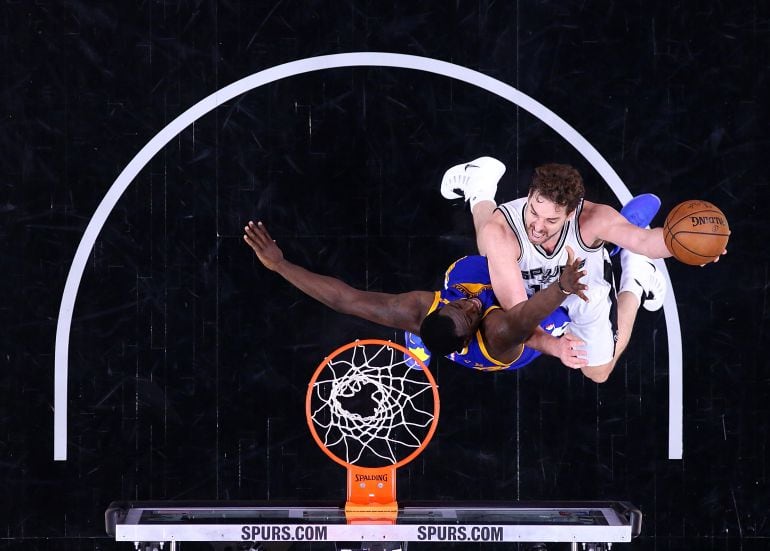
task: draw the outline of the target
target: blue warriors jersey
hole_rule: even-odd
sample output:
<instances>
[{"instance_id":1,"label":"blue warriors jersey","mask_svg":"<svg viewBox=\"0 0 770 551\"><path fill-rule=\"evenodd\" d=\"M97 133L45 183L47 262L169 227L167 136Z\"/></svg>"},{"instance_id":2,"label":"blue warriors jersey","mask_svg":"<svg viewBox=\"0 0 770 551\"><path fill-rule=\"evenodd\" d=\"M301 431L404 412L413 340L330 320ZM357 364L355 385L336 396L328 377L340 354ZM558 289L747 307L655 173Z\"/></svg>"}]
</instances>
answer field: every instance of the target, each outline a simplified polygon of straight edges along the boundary
<instances>
[{"instance_id":1,"label":"blue warriors jersey","mask_svg":"<svg viewBox=\"0 0 770 551\"><path fill-rule=\"evenodd\" d=\"M433 303L427 313L431 313L441 305L456 300L466 298L478 298L482 303L483 316L500 307L492 290L488 266L486 257L475 255L461 258L447 269L443 289L436 292ZM446 358L466 367L483 371L514 370L528 364L540 355L539 351L525 347L518 359L511 363L502 362L493 358L486 348L481 332L477 331L468 346L461 351L450 354ZM561 336L569 320L564 308L559 308L540 324L542 328L555 336ZM428 362L431 355L418 336L406 331L405 339L407 348L424 362Z\"/></svg>"}]
</instances>

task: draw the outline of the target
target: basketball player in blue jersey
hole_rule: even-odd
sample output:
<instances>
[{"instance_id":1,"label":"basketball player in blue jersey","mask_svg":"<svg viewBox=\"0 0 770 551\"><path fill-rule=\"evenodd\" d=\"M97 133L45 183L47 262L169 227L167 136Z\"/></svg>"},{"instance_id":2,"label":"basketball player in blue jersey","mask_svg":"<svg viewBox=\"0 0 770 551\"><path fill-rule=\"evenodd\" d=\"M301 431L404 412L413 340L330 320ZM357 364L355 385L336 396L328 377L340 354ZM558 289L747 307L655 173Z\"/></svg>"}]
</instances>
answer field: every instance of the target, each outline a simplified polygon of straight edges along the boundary
<instances>
[{"instance_id":1,"label":"basketball player in blue jersey","mask_svg":"<svg viewBox=\"0 0 770 551\"><path fill-rule=\"evenodd\" d=\"M436 292L434 301L429 310L429 315L422 325L421 334L430 334L440 322L441 318L435 314L440 306L464 298L475 297L481 300L483 312L499 307L492 289L489 274L487 259L483 256L476 255L464 257L452 264L446 271L443 288ZM523 347L520 355L512 362L501 362L484 348L484 338L480 336L459 352L446 353L442 348L438 350L449 359L468 368L485 371L514 370L526 365L541 354L528 347ZM559 306L541 322L540 326L550 334L558 333L569 321L568 314ZM428 363L432 352L416 334L406 331L405 339L407 348L424 362ZM406 358L407 364L414 366L412 358ZM573 361L580 362L585 361L576 355ZM429 341L435 342L437 340L428 336Z\"/></svg>"},{"instance_id":2,"label":"basketball player in blue jersey","mask_svg":"<svg viewBox=\"0 0 770 551\"><path fill-rule=\"evenodd\" d=\"M580 267L582 261L569 250L567 263L554 285L505 311L499 307L492 292L484 257L464 257L453 264L447 272L448 281L454 282L438 292L416 291L394 294L358 290L335 278L314 273L288 261L262 224L250 221L244 229L244 240L252 249L262 264L311 297L339 312L356 316L378 324L419 334L433 354L450 355L452 360L462 365L479 369L504 369L520 359L524 350L523 342L531 336L536 327L570 295L585 298L588 287L579 281L584 274Z\"/></svg>"}]
</instances>

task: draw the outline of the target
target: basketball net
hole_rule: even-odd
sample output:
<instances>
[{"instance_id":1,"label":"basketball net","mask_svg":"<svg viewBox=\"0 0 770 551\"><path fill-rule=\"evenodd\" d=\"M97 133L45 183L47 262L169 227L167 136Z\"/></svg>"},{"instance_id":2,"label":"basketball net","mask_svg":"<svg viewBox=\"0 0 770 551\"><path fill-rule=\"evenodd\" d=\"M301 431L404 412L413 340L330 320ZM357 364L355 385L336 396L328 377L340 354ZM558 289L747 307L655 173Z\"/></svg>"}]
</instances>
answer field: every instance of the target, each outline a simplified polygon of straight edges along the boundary
<instances>
[{"instance_id":1,"label":"basketball net","mask_svg":"<svg viewBox=\"0 0 770 551\"><path fill-rule=\"evenodd\" d=\"M308 424L315 441L328 456L347 469L347 498L345 512L349 523L393 523L398 510L396 498L396 470L413 459L424 450L435 431L439 412L439 399L436 383L426 366L405 348L392 342L371 339L353 342L336 350L320 364L309 384L306 402ZM417 368L409 367L406 362L407 357L416 362Z\"/></svg>"}]
</instances>

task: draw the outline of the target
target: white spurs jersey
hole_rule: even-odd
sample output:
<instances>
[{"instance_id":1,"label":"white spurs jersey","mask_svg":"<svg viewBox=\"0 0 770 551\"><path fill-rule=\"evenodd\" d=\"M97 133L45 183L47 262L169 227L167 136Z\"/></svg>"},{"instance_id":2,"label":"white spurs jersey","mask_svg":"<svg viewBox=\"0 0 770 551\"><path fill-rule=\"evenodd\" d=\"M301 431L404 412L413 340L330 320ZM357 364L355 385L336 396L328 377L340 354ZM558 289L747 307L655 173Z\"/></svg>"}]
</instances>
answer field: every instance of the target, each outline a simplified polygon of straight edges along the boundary
<instances>
[{"instance_id":1,"label":"white spurs jersey","mask_svg":"<svg viewBox=\"0 0 770 551\"><path fill-rule=\"evenodd\" d=\"M527 197L500 204L498 208L504 216L517 239L521 250L521 255L518 262L529 297L539 290L549 286L557 281L567 262L568 257L566 246L569 245L573 249L575 256L584 259L583 268L587 272L580 282L588 285L588 296L593 300L602 296L607 297L610 290L614 288L611 264L603 243L596 247L587 246L581 239L578 221L583 207L582 199L577 207L573 219L566 222L551 255L540 246L532 244L527 237L528 233L524 223L524 210L527 206Z\"/></svg>"}]
</instances>

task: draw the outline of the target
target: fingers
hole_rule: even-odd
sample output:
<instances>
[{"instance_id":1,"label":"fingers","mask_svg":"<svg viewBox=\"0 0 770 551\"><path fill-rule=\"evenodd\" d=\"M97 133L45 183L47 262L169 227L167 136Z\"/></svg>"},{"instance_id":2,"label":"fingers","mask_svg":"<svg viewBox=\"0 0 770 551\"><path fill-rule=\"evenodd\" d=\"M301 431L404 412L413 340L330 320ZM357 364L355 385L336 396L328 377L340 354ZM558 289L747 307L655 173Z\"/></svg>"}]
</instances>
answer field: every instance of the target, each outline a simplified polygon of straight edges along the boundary
<instances>
[{"instance_id":1,"label":"fingers","mask_svg":"<svg viewBox=\"0 0 770 551\"><path fill-rule=\"evenodd\" d=\"M244 240L257 255L261 260L261 255L265 252L267 245L272 242L269 235L261 222L256 224L252 221L250 221L244 228Z\"/></svg>"},{"instance_id":2,"label":"fingers","mask_svg":"<svg viewBox=\"0 0 770 551\"><path fill-rule=\"evenodd\" d=\"M582 356L575 356L567 359L567 361L563 361L564 365L570 368L575 369L579 369L587 366L588 364L586 359Z\"/></svg>"},{"instance_id":3,"label":"fingers","mask_svg":"<svg viewBox=\"0 0 770 551\"><path fill-rule=\"evenodd\" d=\"M564 276L567 281L559 280L568 285L568 290L572 289L574 294L578 294L581 298L583 300L587 302L588 300L583 291L587 289L586 285L579 283L579 280L586 275L586 271L579 269L583 259L579 258L575 258L574 250L569 246L566 246L567 255L568 255Z\"/></svg>"},{"instance_id":4,"label":"fingers","mask_svg":"<svg viewBox=\"0 0 770 551\"><path fill-rule=\"evenodd\" d=\"M256 251L259 249L256 232L252 226L253 222L250 221L247 226L244 227L244 233L243 237L246 243L253 249Z\"/></svg>"},{"instance_id":5,"label":"fingers","mask_svg":"<svg viewBox=\"0 0 770 551\"><path fill-rule=\"evenodd\" d=\"M248 226L244 226L244 232L243 239L252 249L257 250L256 238L253 231Z\"/></svg>"},{"instance_id":6,"label":"fingers","mask_svg":"<svg viewBox=\"0 0 770 551\"><path fill-rule=\"evenodd\" d=\"M572 289L572 294L576 295L585 302L589 302L590 301L588 297L585 292L589 288L587 284L582 283L579 281L582 277L586 275L586 270L576 272L574 280L570 279L569 284Z\"/></svg>"},{"instance_id":7,"label":"fingers","mask_svg":"<svg viewBox=\"0 0 770 551\"><path fill-rule=\"evenodd\" d=\"M259 222L255 224L253 221L249 221L248 225L244 227L244 240L256 250L258 249L262 249L269 243L273 241L263 224Z\"/></svg>"},{"instance_id":8,"label":"fingers","mask_svg":"<svg viewBox=\"0 0 770 551\"><path fill-rule=\"evenodd\" d=\"M588 288L588 286L584 284L578 284L578 287L575 293L580 299L587 303L590 302L590 301L588 297L585 292Z\"/></svg>"},{"instance_id":9,"label":"fingers","mask_svg":"<svg viewBox=\"0 0 770 551\"><path fill-rule=\"evenodd\" d=\"M573 249L567 244L566 248L568 256L567 261L567 266L571 266L577 271L580 265L583 261L583 259L579 257L576 258ZM585 275L585 271L582 271L577 274L581 277Z\"/></svg>"},{"instance_id":10,"label":"fingers","mask_svg":"<svg viewBox=\"0 0 770 551\"><path fill-rule=\"evenodd\" d=\"M584 259L577 257L576 259L574 251L568 244L566 248L568 256L567 261L567 265L573 267L577 270ZM580 276L585 275L585 272L582 272Z\"/></svg>"},{"instance_id":11,"label":"fingers","mask_svg":"<svg viewBox=\"0 0 770 551\"><path fill-rule=\"evenodd\" d=\"M272 242L273 240L270 235L263 223L259 221L256 226L259 234L264 237L265 241ZM253 222L250 222L251 225L253 225Z\"/></svg>"},{"instance_id":12,"label":"fingers","mask_svg":"<svg viewBox=\"0 0 770 551\"><path fill-rule=\"evenodd\" d=\"M573 249L568 245L567 244L566 248L568 256L567 261L567 265L571 266L573 264L575 255Z\"/></svg>"},{"instance_id":13,"label":"fingers","mask_svg":"<svg viewBox=\"0 0 770 551\"><path fill-rule=\"evenodd\" d=\"M720 256L715 257L714 260L711 261L711 263L718 263L721 257L722 256L727 254L727 249L725 248L723 252L720 255ZM703 267L707 265L708 264L701 264L700 267Z\"/></svg>"},{"instance_id":14,"label":"fingers","mask_svg":"<svg viewBox=\"0 0 770 551\"><path fill-rule=\"evenodd\" d=\"M579 369L587 366L587 353L585 349L585 342L570 333L565 333L561 338L563 339L567 353L562 358L562 362L564 365L573 369Z\"/></svg>"},{"instance_id":15,"label":"fingers","mask_svg":"<svg viewBox=\"0 0 770 551\"><path fill-rule=\"evenodd\" d=\"M571 333L565 333L562 338L569 342L569 346L574 350L583 349L586 343L582 340Z\"/></svg>"}]
</instances>

